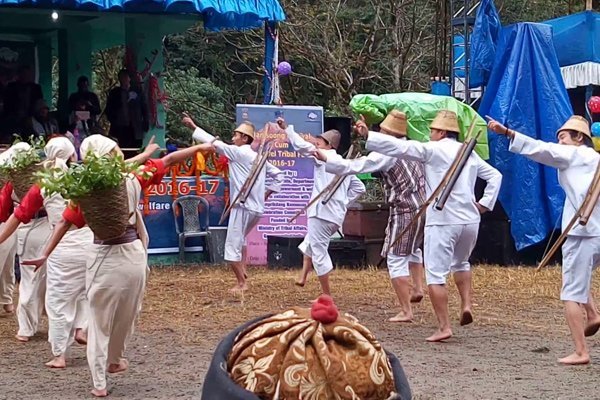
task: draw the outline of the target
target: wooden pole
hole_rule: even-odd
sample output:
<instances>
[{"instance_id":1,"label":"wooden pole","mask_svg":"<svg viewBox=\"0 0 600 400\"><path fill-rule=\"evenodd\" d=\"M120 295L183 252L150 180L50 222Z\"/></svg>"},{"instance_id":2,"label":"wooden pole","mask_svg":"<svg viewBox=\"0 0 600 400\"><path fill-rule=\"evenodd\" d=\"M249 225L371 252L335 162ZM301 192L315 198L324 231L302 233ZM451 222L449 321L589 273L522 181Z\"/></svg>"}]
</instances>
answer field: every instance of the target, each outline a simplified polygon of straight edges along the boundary
<instances>
[{"instance_id":1,"label":"wooden pole","mask_svg":"<svg viewBox=\"0 0 600 400\"><path fill-rule=\"evenodd\" d=\"M592 4L593 1L591 0L586 0L586 10L589 11L593 9Z\"/></svg>"}]
</instances>

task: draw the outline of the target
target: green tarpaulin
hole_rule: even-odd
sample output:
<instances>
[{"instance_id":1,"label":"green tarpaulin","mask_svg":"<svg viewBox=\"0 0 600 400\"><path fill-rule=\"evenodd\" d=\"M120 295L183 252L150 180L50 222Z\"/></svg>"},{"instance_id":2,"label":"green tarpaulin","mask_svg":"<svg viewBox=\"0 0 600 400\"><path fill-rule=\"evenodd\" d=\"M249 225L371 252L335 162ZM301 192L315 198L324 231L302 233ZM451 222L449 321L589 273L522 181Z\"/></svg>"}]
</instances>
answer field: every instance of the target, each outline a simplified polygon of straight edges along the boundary
<instances>
[{"instance_id":1,"label":"green tarpaulin","mask_svg":"<svg viewBox=\"0 0 600 400\"><path fill-rule=\"evenodd\" d=\"M486 122L475 110L468 105L452 97L435 95L424 93L400 93L396 94L375 95L363 94L354 96L350 103L350 107L355 114L364 116L368 124L379 124L391 110L397 109L407 114L408 124L408 137L423 142L429 141L429 126L439 110L448 110L456 112L458 116L460 131L459 140L462 141L474 117L477 121L472 135L476 135L479 131L483 132L475 149L478 155L487 160L489 156Z\"/></svg>"}]
</instances>

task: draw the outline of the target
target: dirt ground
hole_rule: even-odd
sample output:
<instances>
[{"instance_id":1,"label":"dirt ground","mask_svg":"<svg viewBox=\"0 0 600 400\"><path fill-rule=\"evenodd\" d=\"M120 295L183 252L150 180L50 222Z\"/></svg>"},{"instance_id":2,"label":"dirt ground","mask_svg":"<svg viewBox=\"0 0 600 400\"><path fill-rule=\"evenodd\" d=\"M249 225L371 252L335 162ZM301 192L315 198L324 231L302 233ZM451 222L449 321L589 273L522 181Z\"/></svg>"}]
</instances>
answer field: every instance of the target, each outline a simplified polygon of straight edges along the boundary
<instances>
[{"instance_id":1,"label":"dirt ground","mask_svg":"<svg viewBox=\"0 0 600 400\"><path fill-rule=\"evenodd\" d=\"M569 353L571 345L558 296L560 288L560 272L554 267L535 275L532 269L486 267L475 267L475 324L464 328L459 327L456 289L451 289L451 311L456 314L454 337L446 343L428 344L423 339L434 330L435 322L427 297L416 309L416 321L411 324L393 324L385 322L397 310L385 270L340 270L335 272L332 282L338 307L356 316L373 331L385 347L398 355L407 374L415 399L600 399L597 383L600 375L600 363L577 367L558 366L556 359ZM292 284L296 271L251 270L251 289L243 298L226 294L232 280L230 272L213 266L183 269L154 269L151 275L139 327L128 349L131 369L123 375L109 377L109 391L113 399L199 399L204 376L217 343L230 329L251 318L297 305L308 305L318 294L318 282L313 278L304 290ZM83 346L74 347L68 360L69 368L65 370L49 370L42 364L51 357L44 329L31 343L23 344L15 342L16 322L14 317L0 317L0 399L87 399L91 384ZM600 334L588 340L593 360L600 360ZM597 278L594 285L597 293L600 283Z\"/></svg>"}]
</instances>

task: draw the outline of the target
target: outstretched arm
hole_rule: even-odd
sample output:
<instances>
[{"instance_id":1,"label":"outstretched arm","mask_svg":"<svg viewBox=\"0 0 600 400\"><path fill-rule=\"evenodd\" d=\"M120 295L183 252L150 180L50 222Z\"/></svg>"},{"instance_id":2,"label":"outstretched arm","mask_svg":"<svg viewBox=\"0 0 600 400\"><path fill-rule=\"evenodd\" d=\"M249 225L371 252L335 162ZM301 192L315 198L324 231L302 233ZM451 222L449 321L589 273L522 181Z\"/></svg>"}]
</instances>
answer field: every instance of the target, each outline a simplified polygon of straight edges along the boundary
<instances>
[{"instance_id":1,"label":"outstretched arm","mask_svg":"<svg viewBox=\"0 0 600 400\"><path fill-rule=\"evenodd\" d=\"M184 149L173 152L167 155L162 158L165 168L179 163L194 155L200 151L207 151L215 149L213 145L209 143L205 143L203 144L197 145Z\"/></svg>"},{"instance_id":2,"label":"outstretched arm","mask_svg":"<svg viewBox=\"0 0 600 400\"><path fill-rule=\"evenodd\" d=\"M278 118L277 123L280 128L284 130L293 148L299 153L304 156L310 156L315 150L316 152L316 147L311 143L303 139L299 134L295 132L293 125L288 125L283 118Z\"/></svg>"},{"instance_id":3,"label":"outstretched arm","mask_svg":"<svg viewBox=\"0 0 600 400\"><path fill-rule=\"evenodd\" d=\"M62 218L60 222L55 225L53 232L50 238L42 252L42 254L39 258L31 260L23 260L21 264L28 265L35 265L35 272L44 265L47 259L70 228L72 224L63 218Z\"/></svg>"},{"instance_id":4,"label":"outstretched arm","mask_svg":"<svg viewBox=\"0 0 600 400\"><path fill-rule=\"evenodd\" d=\"M559 169L563 169L568 167L576 155L576 147L557 144L534 139L516 131L510 129L489 117L487 117L488 121L488 128L492 131L499 134L507 136L510 140L509 151L519 154L539 163Z\"/></svg>"},{"instance_id":5,"label":"outstretched arm","mask_svg":"<svg viewBox=\"0 0 600 400\"><path fill-rule=\"evenodd\" d=\"M154 143L155 137L156 136L152 136L143 152L129 159L125 160L126 163L134 163L141 164L145 163L149 159L150 159L153 153L160 149L158 145Z\"/></svg>"}]
</instances>

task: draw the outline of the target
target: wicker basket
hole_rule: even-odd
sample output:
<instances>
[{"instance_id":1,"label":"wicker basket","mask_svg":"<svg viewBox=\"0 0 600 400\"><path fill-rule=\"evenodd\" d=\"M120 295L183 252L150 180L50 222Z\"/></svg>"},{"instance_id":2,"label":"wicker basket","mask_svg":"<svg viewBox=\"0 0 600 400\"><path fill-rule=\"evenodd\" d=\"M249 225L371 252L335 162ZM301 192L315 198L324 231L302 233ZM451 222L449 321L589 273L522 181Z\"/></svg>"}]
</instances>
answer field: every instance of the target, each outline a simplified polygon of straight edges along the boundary
<instances>
[{"instance_id":1,"label":"wicker basket","mask_svg":"<svg viewBox=\"0 0 600 400\"><path fill-rule=\"evenodd\" d=\"M108 240L116 238L122 235L129 224L129 213L127 189L125 180L118 187L95 192L88 196L72 199L79 204L89 227L94 233L97 239L102 240Z\"/></svg>"},{"instance_id":2,"label":"wicker basket","mask_svg":"<svg viewBox=\"0 0 600 400\"><path fill-rule=\"evenodd\" d=\"M15 170L9 171L9 178L13 186L13 189L18 198L21 199L25 196L32 186L36 181L35 173L43 169L43 163L34 163L22 169Z\"/></svg>"}]
</instances>

